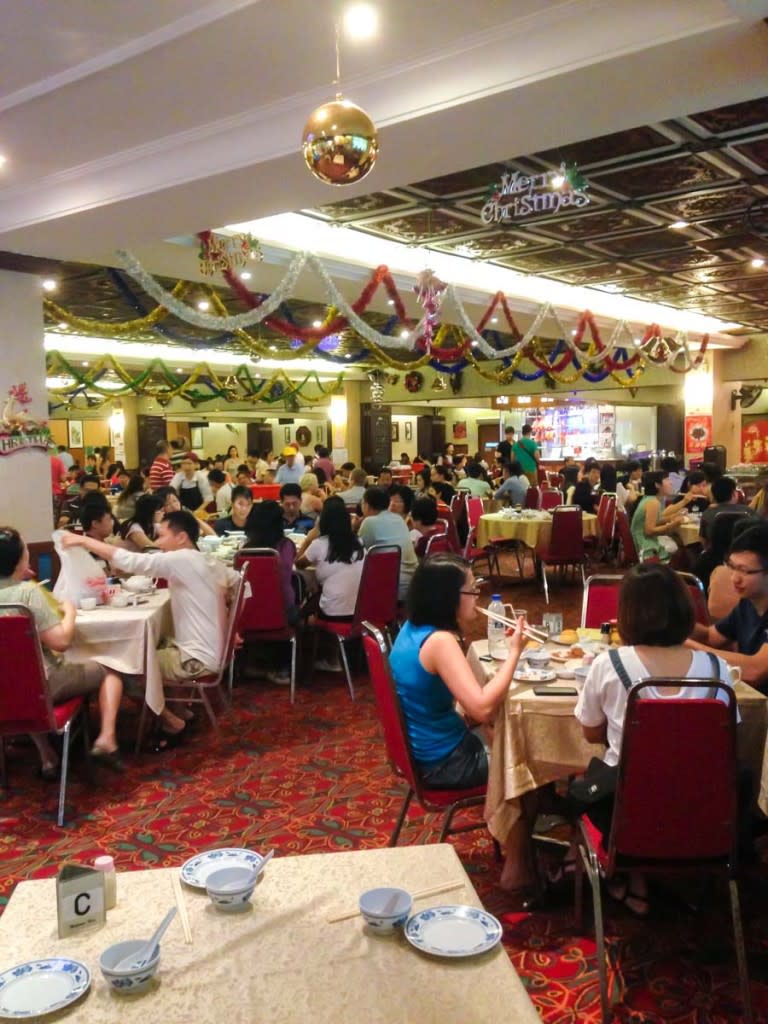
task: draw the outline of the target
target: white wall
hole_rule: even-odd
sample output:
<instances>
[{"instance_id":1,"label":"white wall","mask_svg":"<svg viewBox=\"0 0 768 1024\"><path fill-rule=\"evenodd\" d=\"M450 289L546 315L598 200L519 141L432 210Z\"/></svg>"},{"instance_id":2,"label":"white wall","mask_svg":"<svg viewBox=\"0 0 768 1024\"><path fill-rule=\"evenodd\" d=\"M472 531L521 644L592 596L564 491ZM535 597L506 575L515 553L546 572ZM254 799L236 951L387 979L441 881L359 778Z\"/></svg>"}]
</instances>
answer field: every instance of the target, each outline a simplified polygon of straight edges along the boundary
<instances>
[{"instance_id":1,"label":"white wall","mask_svg":"<svg viewBox=\"0 0 768 1024\"><path fill-rule=\"evenodd\" d=\"M616 406L616 436L617 456L628 444L638 450L654 450L656 446L656 408L644 406Z\"/></svg>"},{"instance_id":2,"label":"white wall","mask_svg":"<svg viewBox=\"0 0 768 1024\"><path fill-rule=\"evenodd\" d=\"M45 383L46 373L43 343L43 321L40 279L34 275L0 271L0 337L3 341L0 363L0 415L5 405L10 387L25 382L32 400L27 412L37 420L46 421L48 417ZM40 449L29 449L0 457L0 524L14 527L22 532L25 540L34 543L50 540L52 528L52 505L49 455Z\"/></svg>"}]
</instances>

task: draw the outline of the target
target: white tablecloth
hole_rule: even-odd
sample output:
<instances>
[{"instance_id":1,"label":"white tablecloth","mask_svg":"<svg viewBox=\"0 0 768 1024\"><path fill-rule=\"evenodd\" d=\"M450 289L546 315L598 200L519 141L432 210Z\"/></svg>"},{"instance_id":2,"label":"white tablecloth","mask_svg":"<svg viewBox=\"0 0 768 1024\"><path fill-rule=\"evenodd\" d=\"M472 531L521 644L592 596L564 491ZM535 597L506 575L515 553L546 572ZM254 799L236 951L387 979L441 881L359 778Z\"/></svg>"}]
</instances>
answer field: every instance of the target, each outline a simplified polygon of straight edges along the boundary
<instances>
[{"instance_id":1,"label":"white tablecloth","mask_svg":"<svg viewBox=\"0 0 768 1024\"><path fill-rule=\"evenodd\" d=\"M119 673L144 676L146 681L146 703L158 715L165 706L162 679L156 654L156 649L161 639L172 635L172 622L168 590L161 590L149 596L146 604L121 608L110 606L100 606L91 611L77 610L74 640L67 652L67 660L78 662L93 660Z\"/></svg>"},{"instance_id":2,"label":"white tablecloth","mask_svg":"<svg viewBox=\"0 0 768 1024\"><path fill-rule=\"evenodd\" d=\"M521 1024L540 1024L538 1016L502 945L479 957L450 961L427 956L413 950L401 934L384 937L370 933L359 916L331 924L327 917L356 907L360 892L379 885L393 885L415 891L455 880L464 888L414 903L417 910L446 903L481 906L452 846L442 845L274 858L254 893L252 909L240 914L223 914L213 908L204 892L183 888L192 931L192 945L186 944L178 916L162 940L159 973L146 994L126 998L110 993L100 973L97 958L108 945L125 939L147 937L173 901L169 869L120 873L117 879L118 903L103 927L57 940L54 880L28 881L18 884L0 922L0 967L6 968L36 957L62 955L81 960L93 971L92 989L76 1006L52 1019L105 1024L158 1021L164 1024L305 1024L465 1024L502 1019Z\"/></svg>"}]
</instances>

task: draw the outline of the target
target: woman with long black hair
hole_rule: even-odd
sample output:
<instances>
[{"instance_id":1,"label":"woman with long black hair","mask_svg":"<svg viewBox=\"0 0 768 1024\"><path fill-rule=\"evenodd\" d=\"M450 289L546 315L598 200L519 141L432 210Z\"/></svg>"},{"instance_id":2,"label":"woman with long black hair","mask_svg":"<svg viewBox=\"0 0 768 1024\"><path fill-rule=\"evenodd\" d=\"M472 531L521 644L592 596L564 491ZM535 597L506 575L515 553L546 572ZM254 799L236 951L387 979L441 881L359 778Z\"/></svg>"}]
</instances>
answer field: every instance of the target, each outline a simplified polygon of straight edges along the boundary
<instances>
[{"instance_id":1,"label":"woman with long black hair","mask_svg":"<svg viewBox=\"0 0 768 1024\"><path fill-rule=\"evenodd\" d=\"M317 536L311 541L303 555L296 563L299 568L311 565L315 566L317 581L322 587L318 616L327 620L352 621L361 579L364 549L353 529L349 513L342 499L337 497L330 497L325 501L317 526Z\"/></svg>"},{"instance_id":2,"label":"woman with long black hair","mask_svg":"<svg viewBox=\"0 0 768 1024\"><path fill-rule=\"evenodd\" d=\"M136 501L134 514L119 526L119 534L123 541L122 545L126 550L141 552L155 546L156 525L163 519L163 498L155 494L146 494L139 497Z\"/></svg>"}]
</instances>

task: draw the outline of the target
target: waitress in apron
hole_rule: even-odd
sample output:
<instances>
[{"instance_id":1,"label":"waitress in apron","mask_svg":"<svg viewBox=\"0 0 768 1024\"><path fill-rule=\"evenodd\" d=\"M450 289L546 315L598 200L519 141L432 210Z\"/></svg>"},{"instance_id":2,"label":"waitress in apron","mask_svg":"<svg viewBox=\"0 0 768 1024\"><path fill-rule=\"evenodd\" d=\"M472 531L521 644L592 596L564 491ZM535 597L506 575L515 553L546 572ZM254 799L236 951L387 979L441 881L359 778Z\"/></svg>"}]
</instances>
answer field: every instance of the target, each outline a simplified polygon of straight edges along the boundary
<instances>
[{"instance_id":1,"label":"waitress in apron","mask_svg":"<svg viewBox=\"0 0 768 1024\"><path fill-rule=\"evenodd\" d=\"M180 470L173 479L171 486L177 491L182 508L186 509L195 514L205 510L205 506L214 500L212 492L206 474L199 470L197 457L191 453L187 453L181 463Z\"/></svg>"}]
</instances>

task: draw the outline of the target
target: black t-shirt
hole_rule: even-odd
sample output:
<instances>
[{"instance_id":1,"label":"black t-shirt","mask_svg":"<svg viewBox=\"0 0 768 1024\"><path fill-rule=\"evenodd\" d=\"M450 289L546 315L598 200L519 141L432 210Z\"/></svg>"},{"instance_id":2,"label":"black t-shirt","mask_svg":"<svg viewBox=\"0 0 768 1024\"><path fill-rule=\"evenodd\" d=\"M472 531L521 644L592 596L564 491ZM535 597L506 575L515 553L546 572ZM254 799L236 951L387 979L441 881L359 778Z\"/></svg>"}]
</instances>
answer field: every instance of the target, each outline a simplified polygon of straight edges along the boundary
<instances>
[{"instance_id":1,"label":"black t-shirt","mask_svg":"<svg viewBox=\"0 0 768 1024\"><path fill-rule=\"evenodd\" d=\"M496 451L502 456L502 460L506 462L511 461L512 455L512 443L506 440L504 440L497 445Z\"/></svg>"},{"instance_id":2,"label":"black t-shirt","mask_svg":"<svg viewBox=\"0 0 768 1024\"><path fill-rule=\"evenodd\" d=\"M455 489L445 481L436 481L432 480L431 485L440 498L446 505L450 505L452 499L456 493Z\"/></svg>"},{"instance_id":3,"label":"black t-shirt","mask_svg":"<svg viewBox=\"0 0 768 1024\"><path fill-rule=\"evenodd\" d=\"M742 598L727 616L715 623L715 627L723 636L732 641L736 642L739 654L754 655L768 642L768 612L760 616L750 599Z\"/></svg>"},{"instance_id":4,"label":"black t-shirt","mask_svg":"<svg viewBox=\"0 0 768 1024\"><path fill-rule=\"evenodd\" d=\"M586 513L594 513L596 504L599 500L599 495L593 491L593 485L586 481L582 481L577 483L574 489L572 501L573 505L579 505Z\"/></svg>"}]
</instances>

